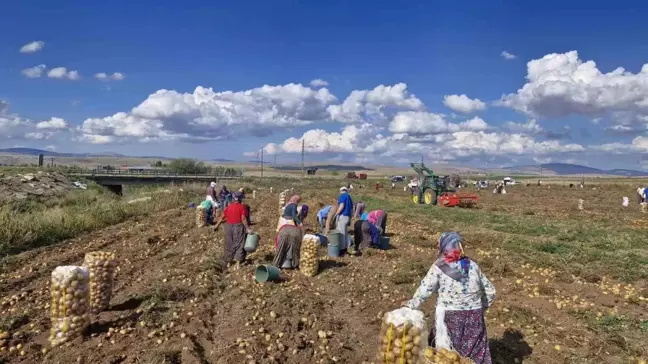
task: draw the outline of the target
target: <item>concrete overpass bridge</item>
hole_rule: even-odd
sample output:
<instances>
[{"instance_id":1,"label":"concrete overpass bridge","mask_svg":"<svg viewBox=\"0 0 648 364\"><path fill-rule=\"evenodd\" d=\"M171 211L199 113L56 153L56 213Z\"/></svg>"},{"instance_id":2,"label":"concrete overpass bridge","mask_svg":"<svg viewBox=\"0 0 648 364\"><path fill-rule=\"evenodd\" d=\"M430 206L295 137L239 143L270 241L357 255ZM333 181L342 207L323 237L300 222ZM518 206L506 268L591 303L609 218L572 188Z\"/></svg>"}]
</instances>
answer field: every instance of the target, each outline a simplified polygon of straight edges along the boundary
<instances>
[{"instance_id":1,"label":"concrete overpass bridge","mask_svg":"<svg viewBox=\"0 0 648 364\"><path fill-rule=\"evenodd\" d=\"M211 174L179 174L166 171L134 171L122 170L102 171L93 170L89 171L85 171L69 173L70 177L82 178L93 181L100 185L104 186L118 194L122 194L123 185L136 185L159 184L182 183L203 183L206 185L210 182L222 183L224 181L230 181L239 179L243 175L226 175L220 176Z\"/></svg>"}]
</instances>

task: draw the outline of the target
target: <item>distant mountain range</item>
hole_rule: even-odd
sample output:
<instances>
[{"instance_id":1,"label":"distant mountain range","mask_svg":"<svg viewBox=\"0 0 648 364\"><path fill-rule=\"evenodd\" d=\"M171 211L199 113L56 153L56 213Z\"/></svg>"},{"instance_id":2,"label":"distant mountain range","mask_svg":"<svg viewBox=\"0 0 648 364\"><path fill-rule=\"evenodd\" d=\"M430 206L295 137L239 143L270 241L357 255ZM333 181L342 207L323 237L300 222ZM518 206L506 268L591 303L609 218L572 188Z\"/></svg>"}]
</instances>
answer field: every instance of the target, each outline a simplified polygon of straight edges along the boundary
<instances>
[{"instance_id":1,"label":"distant mountain range","mask_svg":"<svg viewBox=\"0 0 648 364\"><path fill-rule=\"evenodd\" d=\"M304 166L304 169L315 168L322 170L350 171L367 171L375 169L367 168L362 166L354 165L341 165L330 164L326 165L314 165ZM274 168L278 170L291 171L300 170L302 166L287 165L282 166L278 166Z\"/></svg>"},{"instance_id":2,"label":"distant mountain range","mask_svg":"<svg viewBox=\"0 0 648 364\"><path fill-rule=\"evenodd\" d=\"M57 157L80 158L103 157L126 158L132 157L133 158L145 158L166 160L170 158L155 156L140 156L134 157L112 152L94 153L61 153L57 152L31 148L8 148L4 149L0 149L0 153L4 153L37 156L42 153L46 157ZM226 159L221 161L227 161Z\"/></svg>"},{"instance_id":3,"label":"distant mountain range","mask_svg":"<svg viewBox=\"0 0 648 364\"><path fill-rule=\"evenodd\" d=\"M526 174L542 174L571 175L609 175L635 177L640 176L648 176L648 172L644 171L625 169L618 169L604 170L580 165L561 163L548 163L548 164L517 166L503 168L513 173Z\"/></svg>"}]
</instances>

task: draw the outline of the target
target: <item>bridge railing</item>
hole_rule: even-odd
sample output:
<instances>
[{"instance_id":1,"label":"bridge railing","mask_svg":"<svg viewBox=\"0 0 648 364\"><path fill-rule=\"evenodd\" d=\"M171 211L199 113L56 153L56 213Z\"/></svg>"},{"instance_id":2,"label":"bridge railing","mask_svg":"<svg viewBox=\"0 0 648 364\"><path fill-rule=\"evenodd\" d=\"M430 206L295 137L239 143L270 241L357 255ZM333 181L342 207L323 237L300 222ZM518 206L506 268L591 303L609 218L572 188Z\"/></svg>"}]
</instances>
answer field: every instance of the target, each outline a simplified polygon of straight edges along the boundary
<instances>
[{"instance_id":1,"label":"bridge railing","mask_svg":"<svg viewBox=\"0 0 648 364\"><path fill-rule=\"evenodd\" d=\"M242 177L243 173L242 170L229 170L218 173L219 172L211 173L179 173L167 170L160 170L156 169L152 170L148 169L141 169L143 170L133 169L124 170L118 169L109 170L97 169L84 169L82 170L78 170L71 173L73 175L89 175L93 176L97 175L106 176L130 176L134 177L139 176L148 176L155 177L153 176L166 177L212 177L216 178L231 177Z\"/></svg>"}]
</instances>

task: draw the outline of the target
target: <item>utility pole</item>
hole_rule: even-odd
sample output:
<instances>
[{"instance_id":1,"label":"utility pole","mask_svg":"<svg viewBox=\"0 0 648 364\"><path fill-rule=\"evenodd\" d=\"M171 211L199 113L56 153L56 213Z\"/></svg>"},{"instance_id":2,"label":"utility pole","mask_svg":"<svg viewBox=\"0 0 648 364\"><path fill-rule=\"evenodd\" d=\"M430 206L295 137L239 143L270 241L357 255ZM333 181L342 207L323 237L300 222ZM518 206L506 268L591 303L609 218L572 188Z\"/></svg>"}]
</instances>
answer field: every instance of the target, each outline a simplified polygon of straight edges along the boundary
<instances>
[{"instance_id":1,"label":"utility pole","mask_svg":"<svg viewBox=\"0 0 648 364\"><path fill-rule=\"evenodd\" d=\"M275 150L274 159L274 169L278 168L277 167L277 154Z\"/></svg>"},{"instance_id":2,"label":"utility pole","mask_svg":"<svg viewBox=\"0 0 648 364\"><path fill-rule=\"evenodd\" d=\"M261 178L263 178L263 166L264 162L263 158L264 154L264 148L262 148L261 151Z\"/></svg>"},{"instance_id":3,"label":"utility pole","mask_svg":"<svg viewBox=\"0 0 648 364\"><path fill-rule=\"evenodd\" d=\"M422 153L421 155L421 165L423 168L424 164L424 157Z\"/></svg>"},{"instance_id":4,"label":"utility pole","mask_svg":"<svg viewBox=\"0 0 648 364\"><path fill-rule=\"evenodd\" d=\"M302 178L304 175L304 159L305 145L305 141L303 138L302 143L301 161L301 170Z\"/></svg>"}]
</instances>

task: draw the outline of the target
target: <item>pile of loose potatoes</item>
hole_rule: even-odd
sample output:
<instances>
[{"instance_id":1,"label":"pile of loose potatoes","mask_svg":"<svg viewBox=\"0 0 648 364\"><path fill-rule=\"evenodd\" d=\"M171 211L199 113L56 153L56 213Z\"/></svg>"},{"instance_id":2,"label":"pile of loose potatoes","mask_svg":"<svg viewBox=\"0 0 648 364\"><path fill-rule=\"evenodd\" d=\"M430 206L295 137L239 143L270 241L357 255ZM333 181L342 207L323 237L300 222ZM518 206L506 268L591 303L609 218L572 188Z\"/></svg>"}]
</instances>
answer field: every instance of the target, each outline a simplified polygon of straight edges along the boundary
<instances>
[{"instance_id":1,"label":"pile of loose potatoes","mask_svg":"<svg viewBox=\"0 0 648 364\"><path fill-rule=\"evenodd\" d=\"M383 319L381 330L381 345L378 359L379 363L388 364L417 364L422 350L422 346L427 344L422 336L423 332L421 328L414 326L411 322L407 321L403 324L397 326Z\"/></svg>"},{"instance_id":2,"label":"pile of loose potatoes","mask_svg":"<svg viewBox=\"0 0 648 364\"><path fill-rule=\"evenodd\" d=\"M427 347L424 352L425 362L427 364L473 364L473 361L467 358L463 358L456 352L451 350L443 349L436 350L430 347Z\"/></svg>"},{"instance_id":3,"label":"pile of loose potatoes","mask_svg":"<svg viewBox=\"0 0 648 364\"><path fill-rule=\"evenodd\" d=\"M202 206L198 206L196 209L196 226L199 228L206 226L207 215L207 211Z\"/></svg>"},{"instance_id":4,"label":"pile of loose potatoes","mask_svg":"<svg viewBox=\"0 0 648 364\"><path fill-rule=\"evenodd\" d=\"M310 234L306 234L302 242L300 257L300 269L303 274L307 276L314 276L318 273L319 267L319 260L318 251L320 243L319 240L316 236Z\"/></svg>"},{"instance_id":5,"label":"pile of loose potatoes","mask_svg":"<svg viewBox=\"0 0 648 364\"><path fill-rule=\"evenodd\" d=\"M114 276L117 263L114 253L97 251L98 252L91 252L86 254L83 266L87 268L89 272L90 302L90 309L92 314L98 314L109 307L112 292Z\"/></svg>"},{"instance_id":6,"label":"pile of loose potatoes","mask_svg":"<svg viewBox=\"0 0 648 364\"><path fill-rule=\"evenodd\" d=\"M90 325L90 318L88 312L89 288L89 273L87 269L83 267L71 266L59 266L52 272L51 281L51 292L52 296L51 315L51 320L52 326L50 334L50 341L53 346L60 345L81 334Z\"/></svg>"}]
</instances>

